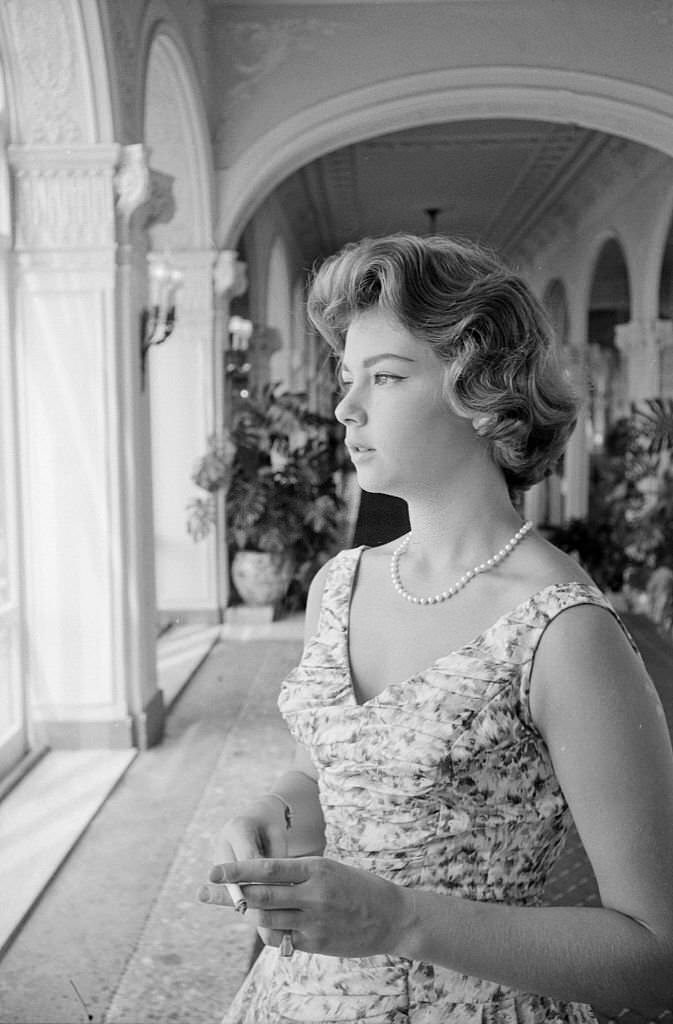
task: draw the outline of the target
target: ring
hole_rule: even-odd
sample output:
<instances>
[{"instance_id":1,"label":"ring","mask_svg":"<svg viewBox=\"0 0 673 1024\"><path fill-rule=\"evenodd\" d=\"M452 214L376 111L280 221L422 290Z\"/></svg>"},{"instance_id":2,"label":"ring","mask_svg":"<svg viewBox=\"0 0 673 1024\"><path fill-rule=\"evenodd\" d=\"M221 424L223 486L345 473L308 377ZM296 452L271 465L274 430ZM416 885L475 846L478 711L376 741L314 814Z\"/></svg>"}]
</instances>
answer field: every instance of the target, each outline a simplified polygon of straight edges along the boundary
<instances>
[{"instance_id":1,"label":"ring","mask_svg":"<svg viewBox=\"0 0 673 1024\"><path fill-rule=\"evenodd\" d=\"M283 933L279 949L280 956L287 957L291 957L294 952L294 947L292 939L292 931L287 931Z\"/></svg>"}]
</instances>

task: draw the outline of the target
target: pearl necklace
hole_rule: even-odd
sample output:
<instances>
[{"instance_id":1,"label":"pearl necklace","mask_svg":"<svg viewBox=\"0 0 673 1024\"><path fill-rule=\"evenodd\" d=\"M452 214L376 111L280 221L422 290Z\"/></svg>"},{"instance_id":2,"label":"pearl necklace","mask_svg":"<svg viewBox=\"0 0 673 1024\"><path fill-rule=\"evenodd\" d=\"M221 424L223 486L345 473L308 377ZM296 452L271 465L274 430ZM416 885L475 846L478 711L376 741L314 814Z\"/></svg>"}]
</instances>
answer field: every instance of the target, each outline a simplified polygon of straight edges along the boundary
<instances>
[{"instance_id":1,"label":"pearl necklace","mask_svg":"<svg viewBox=\"0 0 673 1024\"><path fill-rule=\"evenodd\" d=\"M533 527L533 522L526 521L507 543L494 555L481 564L469 570L455 583L446 590L433 596L427 597L419 597L412 594L405 589L400 579L399 566L400 555L405 552L410 542L412 534L408 533L392 555L390 565L391 578L396 592L404 599L414 604L421 605L431 605L443 602L452 597L462 589L478 574L489 571L502 562L520 542Z\"/></svg>"}]
</instances>

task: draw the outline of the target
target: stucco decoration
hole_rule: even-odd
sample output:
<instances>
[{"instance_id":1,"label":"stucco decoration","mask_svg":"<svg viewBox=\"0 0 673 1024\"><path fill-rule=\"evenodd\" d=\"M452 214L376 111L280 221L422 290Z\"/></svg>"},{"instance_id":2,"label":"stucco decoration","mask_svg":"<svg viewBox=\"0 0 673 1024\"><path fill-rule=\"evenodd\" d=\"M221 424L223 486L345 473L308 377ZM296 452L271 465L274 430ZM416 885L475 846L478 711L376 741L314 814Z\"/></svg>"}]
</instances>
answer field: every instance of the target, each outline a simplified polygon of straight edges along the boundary
<instances>
[{"instance_id":1,"label":"stucco decoration","mask_svg":"<svg viewBox=\"0 0 673 1024\"><path fill-rule=\"evenodd\" d=\"M653 9L650 16L656 23L664 27L673 28L673 0L654 0Z\"/></svg>"},{"instance_id":2,"label":"stucco decoration","mask_svg":"<svg viewBox=\"0 0 673 1024\"><path fill-rule=\"evenodd\" d=\"M17 101L22 142L35 144L79 143L89 137L88 92L80 78L77 45L80 39L80 30L69 0L4 0L4 15L8 31L10 61L16 70L14 77L17 84Z\"/></svg>"},{"instance_id":3,"label":"stucco decoration","mask_svg":"<svg viewBox=\"0 0 673 1024\"><path fill-rule=\"evenodd\" d=\"M24 150L20 147L9 147L9 155L15 181L16 250L75 250L107 247L114 243L115 227L113 179L118 153L117 146L93 146L67 150L55 149L51 152Z\"/></svg>"},{"instance_id":4,"label":"stucco decoration","mask_svg":"<svg viewBox=\"0 0 673 1024\"><path fill-rule=\"evenodd\" d=\"M307 105L249 141L235 161L222 160L223 150L218 148L218 246L234 245L253 212L278 183L298 168L334 148L336 138L342 146L388 132L399 131L416 125L487 118L495 116L571 123L628 138L673 155L673 98L668 92L589 73L542 67L480 66L419 73L383 81L321 101L313 101L307 89Z\"/></svg>"},{"instance_id":5,"label":"stucco decoration","mask_svg":"<svg viewBox=\"0 0 673 1024\"><path fill-rule=\"evenodd\" d=\"M670 157L633 141L615 136L605 139L584 172L579 169L571 190L566 189L562 200L551 202L546 213L538 222L508 255L524 262L532 260L537 253L555 240L578 230L587 209L599 203L602 197L608 195L615 182L625 177L636 180L670 161Z\"/></svg>"},{"instance_id":6,"label":"stucco decoration","mask_svg":"<svg viewBox=\"0 0 673 1024\"><path fill-rule=\"evenodd\" d=\"M339 25L316 17L296 18L285 17L262 21L244 20L234 24L223 40L225 47L225 61L229 59L231 69L237 80L230 89L229 100L235 104L251 98L259 82L282 65L291 60L298 51L313 52L324 39L333 35Z\"/></svg>"},{"instance_id":7,"label":"stucco decoration","mask_svg":"<svg viewBox=\"0 0 673 1024\"><path fill-rule=\"evenodd\" d=\"M238 258L238 253L234 250L221 250L217 255L213 268L213 286L216 295L231 299L243 295L248 288L247 273L247 264Z\"/></svg>"},{"instance_id":8,"label":"stucco decoration","mask_svg":"<svg viewBox=\"0 0 673 1024\"><path fill-rule=\"evenodd\" d=\"M150 171L147 161L147 152L143 144L135 144L124 147L120 166L115 177L115 186L117 193L117 208L126 227L134 212L150 198Z\"/></svg>"}]
</instances>

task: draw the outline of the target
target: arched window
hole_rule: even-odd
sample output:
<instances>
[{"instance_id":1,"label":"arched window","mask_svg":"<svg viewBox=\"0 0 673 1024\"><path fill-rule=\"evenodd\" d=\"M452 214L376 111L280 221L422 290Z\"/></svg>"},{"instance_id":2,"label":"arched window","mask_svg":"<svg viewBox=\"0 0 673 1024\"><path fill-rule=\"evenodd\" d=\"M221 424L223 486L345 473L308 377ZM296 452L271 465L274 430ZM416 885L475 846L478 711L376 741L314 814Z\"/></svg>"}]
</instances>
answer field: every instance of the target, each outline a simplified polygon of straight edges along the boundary
<instances>
[{"instance_id":1,"label":"arched window","mask_svg":"<svg viewBox=\"0 0 673 1024\"><path fill-rule=\"evenodd\" d=\"M587 333L590 380L589 407L593 453L599 454L603 451L607 432L612 424L627 412L626 382L622 357L616 343L616 326L630 320L630 291L627 266L621 246L615 238L604 242L595 265L589 301Z\"/></svg>"}]
</instances>

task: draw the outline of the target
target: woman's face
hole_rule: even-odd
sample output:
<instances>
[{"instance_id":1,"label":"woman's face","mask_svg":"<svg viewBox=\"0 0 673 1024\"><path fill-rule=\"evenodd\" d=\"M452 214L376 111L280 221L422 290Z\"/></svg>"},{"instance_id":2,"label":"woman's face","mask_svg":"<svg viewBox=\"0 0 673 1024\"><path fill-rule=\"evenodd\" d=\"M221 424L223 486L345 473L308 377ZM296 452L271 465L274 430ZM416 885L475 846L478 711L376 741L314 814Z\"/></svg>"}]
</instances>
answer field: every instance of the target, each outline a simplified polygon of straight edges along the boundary
<instances>
[{"instance_id":1,"label":"woman's face","mask_svg":"<svg viewBox=\"0 0 673 1024\"><path fill-rule=\"evenodd\" d=\"M346 428L346 444L362 488L367 491L385 493L408 499L417 495L434 493L446 488L483 448L469 420L454 413L442 395L444 365L427 343L417 340L394 317L379 310L369 310L355 317L347 332L342 365L344 395L335 410L336 417Z\"/></svg>"}]
</instances>

